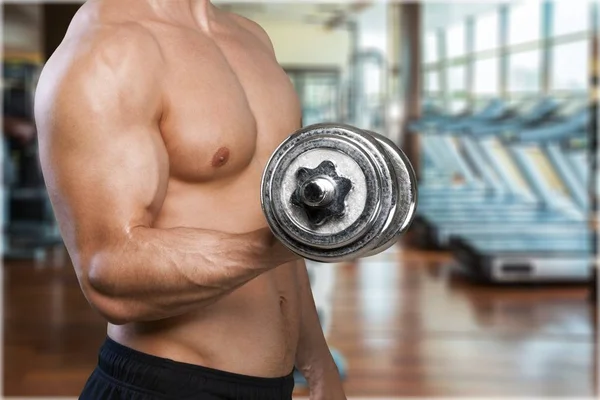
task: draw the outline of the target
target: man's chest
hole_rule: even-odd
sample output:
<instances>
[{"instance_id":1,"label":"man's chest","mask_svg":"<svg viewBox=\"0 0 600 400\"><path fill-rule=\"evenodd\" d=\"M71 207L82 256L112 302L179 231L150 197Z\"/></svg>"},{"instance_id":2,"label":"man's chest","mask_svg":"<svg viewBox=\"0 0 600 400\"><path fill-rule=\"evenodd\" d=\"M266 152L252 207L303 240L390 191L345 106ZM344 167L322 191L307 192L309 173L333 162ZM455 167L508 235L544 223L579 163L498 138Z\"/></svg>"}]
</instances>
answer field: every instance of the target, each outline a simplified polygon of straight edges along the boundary
<instances>
[{"instance_id":1,"label":"man's chest","mask_svg":"<svg viewBox=\"0 0 600 400\"><path fill-rule=\"evenodd\" d=\"M256 157L263 165L278 144L299 127L301 116L299 101L289 78L271 55L253 41L246 38L230 38L221 42L196 37L172 43L165 52L166 72L163 84L166 111L160 127L171 158L171 170L191 180L208 179L216 174L240 171ZM225 164L219 164L220 156L227 153Z\"/></svg>"}]
</instances>

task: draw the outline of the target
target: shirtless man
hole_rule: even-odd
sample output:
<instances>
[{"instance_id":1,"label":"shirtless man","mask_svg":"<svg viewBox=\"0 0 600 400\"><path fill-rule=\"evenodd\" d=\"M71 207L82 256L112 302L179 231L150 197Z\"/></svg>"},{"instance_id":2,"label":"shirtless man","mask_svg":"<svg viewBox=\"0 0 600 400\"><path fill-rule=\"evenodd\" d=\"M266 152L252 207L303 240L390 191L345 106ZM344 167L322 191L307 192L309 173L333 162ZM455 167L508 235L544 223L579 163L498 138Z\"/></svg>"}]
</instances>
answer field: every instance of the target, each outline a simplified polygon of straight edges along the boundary
<instances>
[{"instance_id":1,"label":"shirtless man","mask_svg":"<svg viewBox=\"0 0 600 400\"><path fill-rule=\"evenodd\" d=\"M64 40L44 68L36 94L36 116L39 132L41 162L52 202L82 289L90 304L108 320L108 337L100 352L98 365L83 390L81 399L291 399L294 365L301 370L309 382L311 399L345 399L340 379L320 327L304 263L272 237L262 213L259 198L261 173L271 153L283 139L300 127L301 110L291 82L276 61L270 40L260 27L247 19L218 10L209 0L90 0L84 4L73 20Z\"/></svg>"}]
</instances>

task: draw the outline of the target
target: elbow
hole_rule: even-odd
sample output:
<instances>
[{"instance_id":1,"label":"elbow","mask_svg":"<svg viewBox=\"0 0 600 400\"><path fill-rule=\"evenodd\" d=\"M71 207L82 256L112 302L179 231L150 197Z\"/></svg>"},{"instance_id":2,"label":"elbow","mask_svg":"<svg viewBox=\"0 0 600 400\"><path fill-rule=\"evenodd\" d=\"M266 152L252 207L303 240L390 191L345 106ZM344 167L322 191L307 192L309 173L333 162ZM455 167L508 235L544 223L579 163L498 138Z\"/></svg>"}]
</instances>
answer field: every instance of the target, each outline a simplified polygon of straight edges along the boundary
<instances>
[{"instance_id":1,"label":"elbow","mask_svg":"<svg viewBox=\"0 0 600 400\"><path fill-rule=\"evenodd\" d=\"M87 260L86 264L82 270L85 271L85 279L89 290L102 296L109 298L115 298L119 297L120 288L116 269L121 269L115 262L109 252L105 251L103 252L98 252L90 256L84 258Z\"/></svg>"},{"instance_id":2,"label":"elbow","mask_svg":"<svg viewBox=\"0 0 600 400\"><path fill-rule=\"evenodd\" d=\"M133 306L122 300L114 299L105 297L96 293L89 295L88 298L91 305L107 322L113 325L125 325L137 321L136 315L133 309Z\"/></svg>"},{"instance_id":3,"label":"elbow","mask_svg":"<svg viewBox=\"0 0 600 400\"><path fill-rule=\"evenodd\" d=\"M95 310L112 325L123 325L136 321L135 304L122 293L122 289L119 284L119 279L115 271L115 265L105 256L96 255L88 259L87 268L83 268L84 274L81 284L85 295L88 301Z\"/></svg>"}]
</instances>

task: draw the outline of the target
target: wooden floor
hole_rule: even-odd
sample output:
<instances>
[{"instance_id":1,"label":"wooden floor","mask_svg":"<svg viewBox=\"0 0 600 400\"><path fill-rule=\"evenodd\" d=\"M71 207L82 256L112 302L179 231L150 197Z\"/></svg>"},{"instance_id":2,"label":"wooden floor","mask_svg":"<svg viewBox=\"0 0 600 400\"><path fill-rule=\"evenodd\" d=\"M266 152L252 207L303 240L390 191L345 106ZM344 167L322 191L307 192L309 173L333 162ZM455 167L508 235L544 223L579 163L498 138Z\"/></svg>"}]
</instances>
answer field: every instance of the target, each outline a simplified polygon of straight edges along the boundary
<instances>
[{"instance_id":1,"label":"wooden floor","mask_svg":"<svg viewBox=\"0 0 600 400\"><path fill-rule=\"evenodd\" d=\"M399 248L357 264L338 267L332 327L329 342L345 356L348 364L347 394L352 397L391 396L548 396L590 396L594 394L596 371L592 322L593 311L584 288L494 288L477 286L452 273L447 257ZM77 396L95 363L98 348L105 336L105 324L91 310L80 292L74 273L67 262L59 262L57 266L36 266L30 263L9 262L4 265L4 395L9 396Z\"/></svg>"}]
</instances>

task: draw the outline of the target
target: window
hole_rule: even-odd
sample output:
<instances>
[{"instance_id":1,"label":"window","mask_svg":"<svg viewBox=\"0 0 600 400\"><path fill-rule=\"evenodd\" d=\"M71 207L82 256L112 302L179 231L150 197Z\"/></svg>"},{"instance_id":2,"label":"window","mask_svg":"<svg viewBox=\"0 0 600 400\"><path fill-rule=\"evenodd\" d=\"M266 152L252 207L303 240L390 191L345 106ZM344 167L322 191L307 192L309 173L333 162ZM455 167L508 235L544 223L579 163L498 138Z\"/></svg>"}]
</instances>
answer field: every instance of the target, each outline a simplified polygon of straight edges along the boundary
<instances>
[{"instance_id":1,"label":"window","mask_svg":"<svg viewBox=\"0 0 600 400\"><path fill-rule=\"evenodd\" d=\"M308 125L325 120L338 120L340 103L339 94L339 75L337 71L327 72L315 72L308 70L288 70L287 73L294 84L302 105L303 117L303 121L304 125Z\"/></svg>"},{"instance_id":2,"label":"window","mask_svg":"<svg viewBox=\"0 0 600 400\"><path fill-rule=\"evenodd\" d=\"M381 74L382 76L381 68L377 65L370 62L363 65L364 89L365 96L380 96L382 89L382 85Z\"/></svg>"},{"instance_id":3,"label":"window","mask_svg":"<svg viewBox=\"0 0 600 400\"><path fill-rule=\"evenodd\" d=\"M467 106L466 100L462 99L452 99L449 104L449 111L452 113L457 113L461 112L466 109L466 104Z\"/></svg>"},{"instance_id":4,"label":"window","mask_svg":"<svg viewBox=\"0 0 600 400\"><path fill-rule=\"evenodd\" d=\"M453 26L448 29L446 33L446 44L447 58L451 58L464 55L466 52L466 35L465 24L461 23Z\"/></svg>"},{"instance_id":5,"label":"window","mask_svg":"<svg viewBox=\"0 0 600 400\"><path fill-rule=\"evenodd\" d=\"M589 41L580 41L554 46L552 50L552 78L551 85L554 90L584 90L588 87L589 45Z\"/></svg>"},{"instance_id":6,"label":"window","mask_svg":"<svg viewBox=\"0 0 600 400\"><path fill-rule=\"evenodd\" d=\"M499 90L499 58L495 57L494 58L477 60L474 65L474 72L475 76L474 87L474 92L477 94L496 94Z\"/></svg>"},{"instance_id":7,"label":"window","mask_svg":"<svg viewBox=\"0 0 600 400\"><path fill-rule=\"evenodd\" d=\"M438 43L437 36L435 32L430 32L425 37L425 63L434 63L439 61L438 50Z\"/></svg>"},{"instance_id":8,"label":"window","mask_svg":"<svg viewBox=\"0 0 600 400\"><path fill-rule=\"evenodd\" d=\"M464 64L460 65L454 66L448 68L447 79L447 85L449 93L464 91L466 88L466 68Z\"/></svg>"},{"instance_id":9,"label":"window","mask_svg":"<svg viewBox=\"0 0 600 400\"><path fill-rule=\"evenodd\" d=\"M475 24L475 51L480 51L494 49L499 46L499 15L497 11L491 14L487 14L477 18Z\"/></svg>"},{"instance_id":10,"label":"window","mask_svg":"<svg viewBox=\"0 0 600 400\"><path fill-rule=\"evenodd\" d=\"M439 72L437 71L430 71L425 73L425 90L427 93L436 92L440 91L439 82Z\"/></svg>"},{"instance_id":11,"label":"window","mask_svg":"<svg viewBox=\"0 0 600 400\"><path fill-rule=\"evenodd\" d=\"M590 2L585 0L570 1L560 0L556 0L553 4L554 9L553 14L553 35L556 36L577 32L585 31L589 29L591 15Z\"/></svg>"},{"instance_id":12,"label":"window","mask_svg":"<svg viewBox=\"0 0 600 400\"><path fill-rule=\"evenodd\" d=\"M542 3L537 0L528 0L510 8L509 13L509 45L532 41L539 40L541 36L541 15ZM568 3L572 3L574 1L567 1Z\"/></svg>"},{"instance_id":13,"label":"window","mask_svg":"<svg viewBox=\"0 0 600 400\"><path fill-rule=\"evenodd\" d=\"M527 91L540 91L540 83L541 55L539 50L525 52L512 54L509 57L509 90L518 92Z\"/></svg>"}]
</instances>

